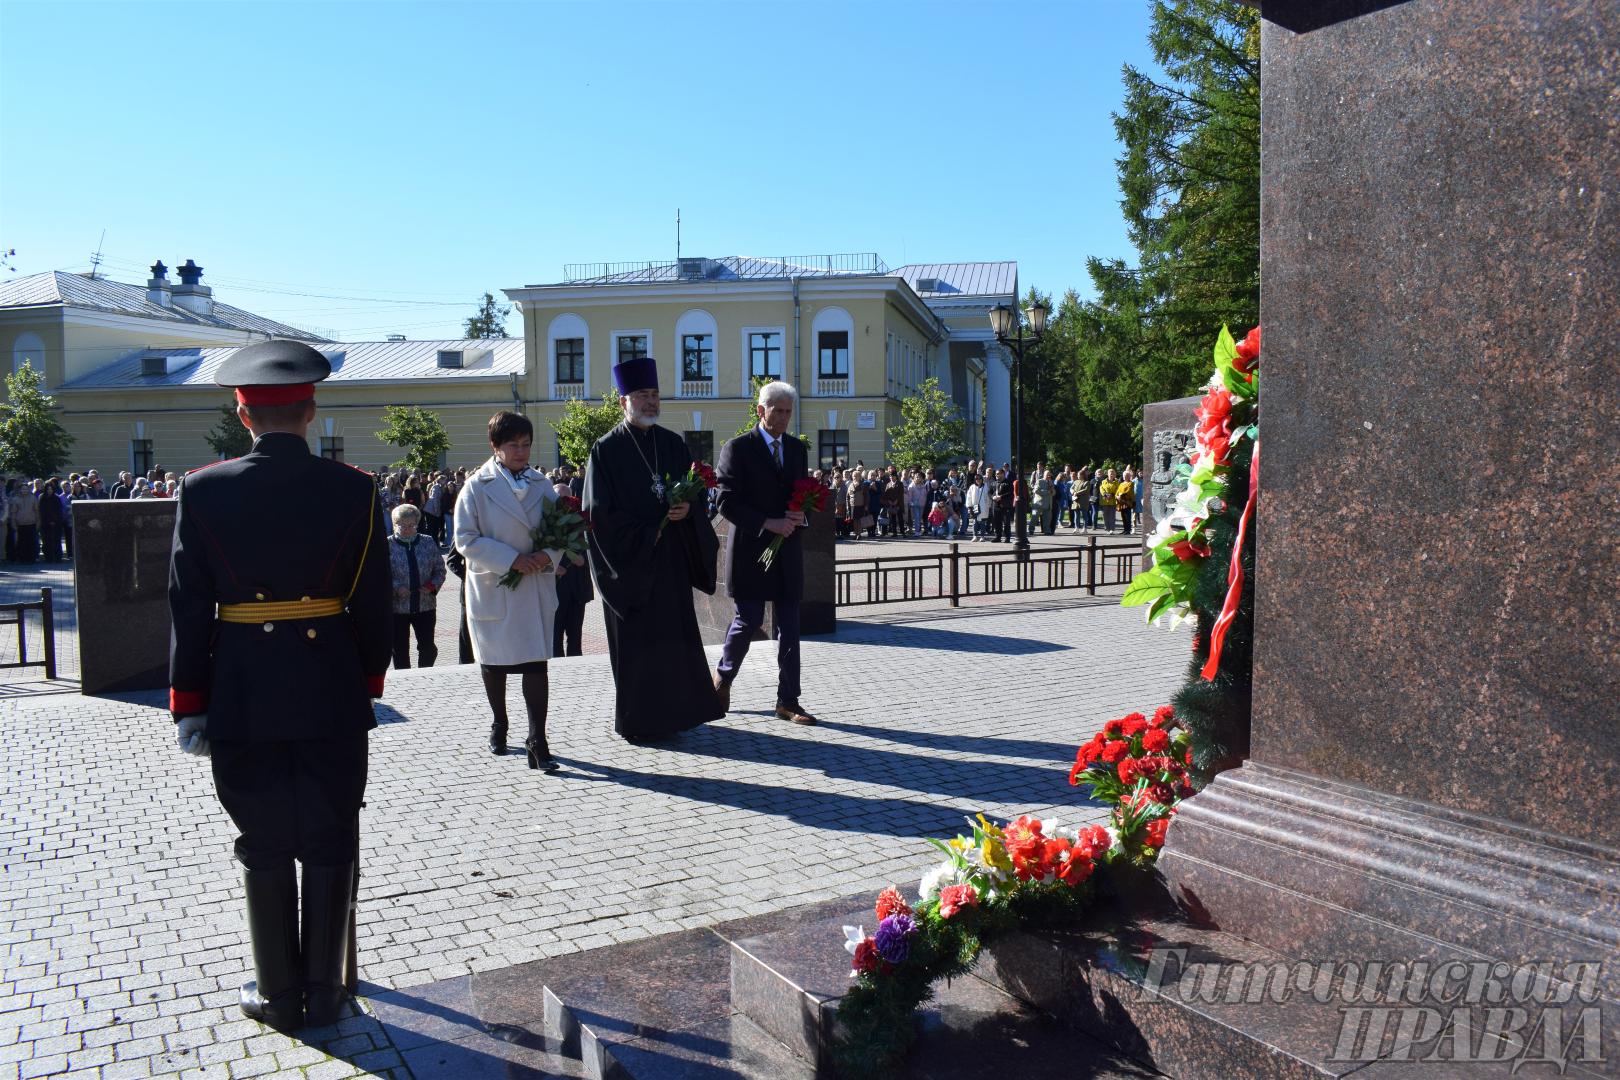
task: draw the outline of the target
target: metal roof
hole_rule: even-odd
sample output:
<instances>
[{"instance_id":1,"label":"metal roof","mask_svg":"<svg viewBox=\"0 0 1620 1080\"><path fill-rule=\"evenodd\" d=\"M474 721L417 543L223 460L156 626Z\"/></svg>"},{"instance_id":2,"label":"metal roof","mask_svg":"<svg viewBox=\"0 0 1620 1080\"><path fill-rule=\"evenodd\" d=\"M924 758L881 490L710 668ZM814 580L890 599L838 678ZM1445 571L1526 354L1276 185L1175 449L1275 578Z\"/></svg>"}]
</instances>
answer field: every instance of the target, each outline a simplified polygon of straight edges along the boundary
<instances>
[{"instance_id":1,"label":"metal roof","mask_svg":"<svg viewBox=\"0 0 1620 1080\"><path fill-rule=\"evenodd\" d=\"M272 320L215 300L211 316L200 315L179 307L166 307L149 300L145 286L88 277L82 274L53 271L0 282L0 308L60 305L106 311L175 323L257 332L268 336L322 342L326 339L305 330Z\"/></svg>"},{"instance_id":2,"label":"metal roof","mask_svg":"<svg viewBox=\"0 0 1620 1080\"><path fill-rule=\"evenodd\" d=\"M637 284L689 282L716 282L771 279L870 276L884 276L890 273L886 264L874 253L771 257L734 256L716 259L699 257L683 258L677 262L660 261L568 264L564 267L564 285ZM542 288L548 286L532 285L527 288Z\"/></svg>"},{"instance_id":3,"label":"metal roof","mask_svg":"<svg viewBox=\"0 0 1620 1080\"><path fill-rule=\"evenodd\" d=\"M334 366L327 383L424 380L503 379L526 372L524 339L520 338L430 341L323 343L320 350ZM63 390L214 385L214 375L221 364L240 347L140 349L57 388ZM463 351L465 367L439 368L437 355L442 349ZM142 375L144 358L165 357L169 370L164 374Z\"/></svg>"},{"instance_id":4,"label":"metal roof","mask_svg":"<svg viewBox=\"0 0 1620 1080\"><path fill-rule=\"evenodd\" d=\"M1017 261L970 262L935 264L911 264L897 268L891 273L902 278L924 299L964 296L998 296L1015 295L1017 288ZM928 279L935 281L935 288L924 290L919 284Z\"/></svg>"}]
</instances>

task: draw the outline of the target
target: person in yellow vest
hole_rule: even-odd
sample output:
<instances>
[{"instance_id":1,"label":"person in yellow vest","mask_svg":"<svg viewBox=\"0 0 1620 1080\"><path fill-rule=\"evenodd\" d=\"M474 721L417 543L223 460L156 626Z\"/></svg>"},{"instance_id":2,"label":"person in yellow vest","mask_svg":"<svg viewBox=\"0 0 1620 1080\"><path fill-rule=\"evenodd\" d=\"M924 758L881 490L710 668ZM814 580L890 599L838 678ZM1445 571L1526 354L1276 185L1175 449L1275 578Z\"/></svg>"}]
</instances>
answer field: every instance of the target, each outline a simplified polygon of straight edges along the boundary
<instances>
[{"instance_id":1,"label":"person in yellow vest","mask_svg":"<svg viewBox=\"0 0 1620 1080\"><path fill-rule=\"evenodd\" d=\"M1099 501L1103 516L1105 531L1109 533L1114 532L1116 517L1116 502L1119 479L1115 469L1109 468L1106 473L1105 479L1100 486Z\"/></svg>"},{"instance_id":2,"label":"person in yellow vest","mask_svg":"<svg viewBox=\"0 0 1620 1080\"><path fill-rule=\"evenodd\" d=\"M1135 493L1134 476L1128 467L1125 475L1115 486L1115 503L1122 520L1122 532L1128 535L1132 532L1132 520L1135 507Z\"/></svg>"}]
</instances>

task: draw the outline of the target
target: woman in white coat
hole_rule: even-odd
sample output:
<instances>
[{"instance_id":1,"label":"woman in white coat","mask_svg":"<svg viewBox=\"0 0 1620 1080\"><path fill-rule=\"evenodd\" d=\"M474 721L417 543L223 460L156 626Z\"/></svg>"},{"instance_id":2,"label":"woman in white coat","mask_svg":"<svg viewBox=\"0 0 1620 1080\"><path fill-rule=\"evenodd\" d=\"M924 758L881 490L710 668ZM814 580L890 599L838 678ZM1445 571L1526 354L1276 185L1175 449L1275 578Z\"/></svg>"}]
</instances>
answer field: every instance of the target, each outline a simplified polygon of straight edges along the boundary
<instances>
[{"instance_id":1,"label":"woman in white coat","mask_svg":"<svg viewBox=\"0 0 1620 1080\"><path fill-rule=\"evenodd\" d=\"M492 417L487 428L493 456L467 480L454 509L454 546L466 559L465 589L470 638L493 714L489 745L493 754L504 754L508 725L506 686L508 674L520 674L529 727L525 744L530 768L556 771L545 734L548 694L547 660L551 657L554 617L558 605L555 581L560 551L535 551L531 532L539 524L543 504L558 497L549 480L528 466L533 436L532 423L520 414L503 411ZM513 569L523 575L515 590L499 585L501 577Z\"/></svg>"}]
</instances>

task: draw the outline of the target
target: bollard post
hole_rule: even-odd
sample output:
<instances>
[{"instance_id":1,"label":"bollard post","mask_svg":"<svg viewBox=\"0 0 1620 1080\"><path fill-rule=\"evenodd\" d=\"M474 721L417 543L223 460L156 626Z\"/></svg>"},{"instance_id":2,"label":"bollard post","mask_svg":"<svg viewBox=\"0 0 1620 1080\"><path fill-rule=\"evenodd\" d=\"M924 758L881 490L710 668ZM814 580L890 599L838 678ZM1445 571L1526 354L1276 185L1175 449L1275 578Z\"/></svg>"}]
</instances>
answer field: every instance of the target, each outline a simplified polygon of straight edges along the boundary
<instances>
[{"instance_id":1,"label":"bollard post","mask_svg":"<svg viewBox=\"0 0 1620 1080\"><path fill-rule=\"evenodd\" d=\"M959 545L953 541L949 546L950 569L949 573L950 591L950 606L959 607L959 591L958 568Z\"/></svg>"},{"instance_id":2,"label":"bollard post","mask_svg":"<svg viewBox=\"0 0 1620 1080\"><path fill-rule=\"evenodd\" d=\"M1096 595L1096 562L1097 544L1095 536L1089 536L1086 557L1086 586L1088 595Z\"/></svg>"},{"instance_id":3,"label":"bollard post","mask_svg":"<svg viewBox=\"0 0 1620 1080\"><path fill-rule=\"evenodd\" d=\"M42 631L46 680L53 680L57 679L54 640L54 616L52 602L52 590L45 586L41 591L42 613Z\"/></svg>"}]
</instances>

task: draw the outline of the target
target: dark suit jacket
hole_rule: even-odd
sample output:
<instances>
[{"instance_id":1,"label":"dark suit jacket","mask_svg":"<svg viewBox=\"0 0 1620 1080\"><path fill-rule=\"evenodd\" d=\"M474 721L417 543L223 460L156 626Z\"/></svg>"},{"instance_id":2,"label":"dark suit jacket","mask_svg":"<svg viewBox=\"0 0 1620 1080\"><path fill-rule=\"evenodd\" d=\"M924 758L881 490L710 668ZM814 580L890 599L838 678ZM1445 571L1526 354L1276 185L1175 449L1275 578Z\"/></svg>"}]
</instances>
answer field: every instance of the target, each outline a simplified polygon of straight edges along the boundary
<instances>
[{"instance_id":1,"label":"dark suit jacket","mask_svg":"<svg viewBox=\"0 0 1620 1080\"><path fill-rule=\"evenodd\" d=\"M720 513L731 525L723 563L723 577L728 596L751 601L797 600L803 596L803 544L797 531L785 540L768 571L757 561L776 534L763 530L765 520L785 516L794 481L807 477L807 450L801 440L791 434L783 437L783 468L779 471L758 425L748 433L725 442L720 453L717 468Z\"/></svg>"},{"instance_id":2,"label":"dark suit jacket","mask_svg":"<svg viewBox=\"0 0 1620 1080\"><path fill-rule=\"evenodd\" d=\"M170 569L171 647L171 712L177 717L208 713L208 738L262 742L348 738L375 727L371 699L380 695L391 652L392 600L386 526L373 481L361 471L311 453L303 439L288 433L266 433L245 456L189 473L179 493ZM216 619L216 604L298 600L304 597L348 599L346 612L335 616L259 623L226 623Z\"/></svg>"}]
</instances>

